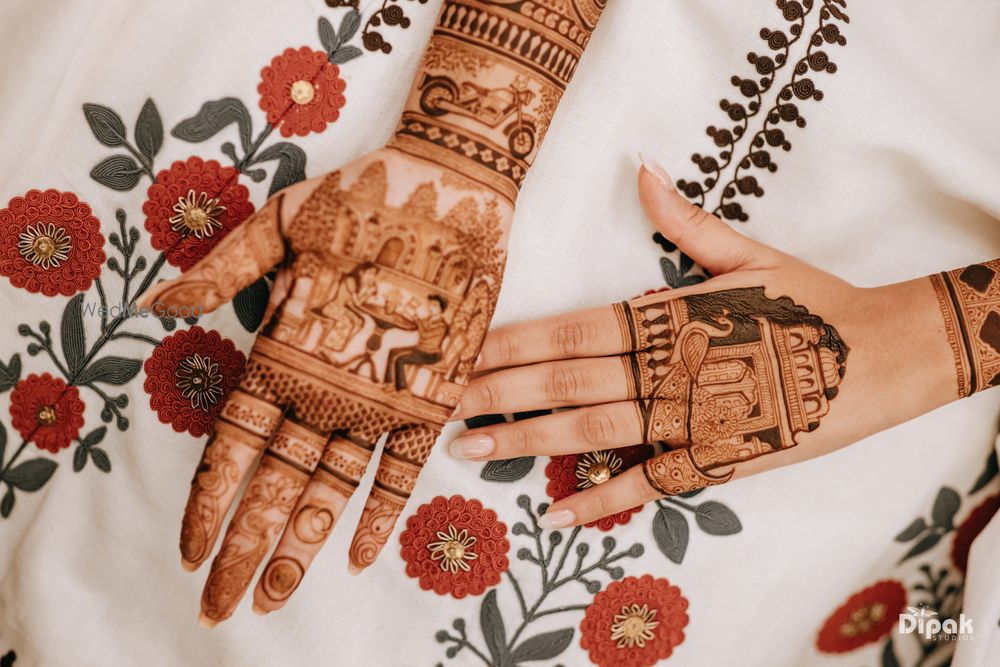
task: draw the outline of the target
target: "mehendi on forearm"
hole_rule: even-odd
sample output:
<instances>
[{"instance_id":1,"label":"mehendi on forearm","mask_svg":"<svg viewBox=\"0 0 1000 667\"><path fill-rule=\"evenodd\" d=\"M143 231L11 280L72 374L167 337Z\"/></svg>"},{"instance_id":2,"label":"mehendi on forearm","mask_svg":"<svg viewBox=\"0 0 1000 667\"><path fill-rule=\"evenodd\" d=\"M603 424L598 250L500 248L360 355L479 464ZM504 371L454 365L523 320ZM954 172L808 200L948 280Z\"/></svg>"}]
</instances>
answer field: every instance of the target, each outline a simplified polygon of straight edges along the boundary
<instances>
[{"instance_id":1,"label":"mehendi on forearm","mask_svg":"<svg viewBox=\"0 0 1000 667\"><path fill-rule=\"evenodd\" d=\"M958 397L963 398L981 390L1000 385L1000 274L1000 259L986 262L930 276L943 316L948 343L953 353L956 373Z\"/></svg>"},{"instance_id":2,"label":"mehendi on forearm","mask_svg":"<svg viewBox=\"0 0 1000 667\"><path fill-rule=\"evenodd\" d=\"M605 6L605 0L446 0L440 13L392 145L414 155L462 172L513 202L545 134L557 106Z\"/></svg>"}]
</instances>

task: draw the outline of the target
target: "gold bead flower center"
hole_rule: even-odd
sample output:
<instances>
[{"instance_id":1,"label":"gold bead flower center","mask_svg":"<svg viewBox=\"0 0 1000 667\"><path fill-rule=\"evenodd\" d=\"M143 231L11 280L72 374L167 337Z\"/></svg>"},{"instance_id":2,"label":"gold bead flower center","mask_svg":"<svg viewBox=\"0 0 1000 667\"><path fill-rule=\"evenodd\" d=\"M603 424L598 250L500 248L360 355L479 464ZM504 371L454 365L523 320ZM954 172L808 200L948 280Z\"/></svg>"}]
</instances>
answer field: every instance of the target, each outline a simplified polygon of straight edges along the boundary
<instances>
[{"instance_id":1,"label":"gold bead flower center","mask_svg":"<svg viewBox=\"0 0 1000 667\"><path fill-rule=\"evenodd\" d=\"M454 525L449 524L446 531L439 531L435 534L439 541L428 543L427 547L431 554L431 560L440 561L441 569L456 574L458 570L469 571L468 561L474 560L479 557L472 549L478 539L474 536L470 535L467 529L458 530Z\"/></svg>"},{"instance_id":2,"label":"gold bead flower center","mask_svg":"<svg viewBox=\"0 0 1000 667\"><path fill-rule=\"evenodd\" d=\"M598 452L588 452L579 457L576 464L575 473L578 491L602 484L608 481L623 468L623 460L611 451L600 451Z\"/></svg>"},{"instance_id":3,"label":"gold bead flower center","mask_svg":"<svg viewBox=\"0 0 1000 667\"><path fill-rule=\"evenodd\" d=\"M179 362L176 373L177 385L183 398L190 400L192 408L208 411L213 406L221 400L223 393L221 386L223 378L219 370L218 364L208 357L197 354L193 354Z\"/></svg>"},{"instance_id":4,"label":"gold bead flower center","mask_svg":"<svg viewBox=\"0 0 1000 667\"><path fill-rule=\"evenodd\" d=\"M46 405L39 408L36 415L36 420L39 426L50 426L57 422L57 413L54 405Z\"/></svg>"},{"instance_id":5,"label":"gold bead flower center","mask_svg":"<svg viewBox=\"0 0 1000 667\"><path fill-rule=\"evenodd\" d=\"M885 604L879 602L854 610L851 614L848 621L841 626L841 634L846 637L853 637L868 631L876 624L880 622L885 616L887 608Z\"/></svg>"},{"instance_id":6,"label":"gold bead flower center","mask_svg":"<svg viewBox=\"0 0 1000 667\"><path fill-rule=\"evenodd\" d=\"M57 267L68 258L71 247L71 240L69 234L62 228L52 223L40 222L25 229L18 237L18 249L21 255L29 262L46 270Z\"/></svg>"},{"instance_id":7,"label":"gold bead flower center","mask_svg":"<svg viewBox=\"0 0 1000 667\"><path fill-rule=\"evenodd\" d=\"M308 105L315 97L315 87L311 82L304 80L297 80L291 85L290 96L293 102L300 105Z\"/></svg>"},{"instance_id":8,"label":"gold bead flower center","mask_svg":"<svg viewBox=\"0 0 1000 667\"><path fill-rule=\"evenodd\" d=\"M655 620L657 613L656 609L650 610L647 604L640 605L633 604L623 606L620 613L614 616L611 628L611 640L617 642L616 647L620 649L637 647L644 648L647 641L654 639L653 630L659 625L659 621Z\"/></svg>"},{"instance_id":9,"label":"gold bead flower center","mask_svg":"<svg viewBox=\"0 0 1000 667\"><path fill-rule=\"evenodd\" d=\"M198 239L202 239L212 236L216 230L222 228L221 217L227 208L220 205L218 198L211 198L205 193L196 193L192 188L185 196L180 197L173 207L174 214L169 220L173 229L184 236L191 235Z\"/></svg>"}]
</instances>

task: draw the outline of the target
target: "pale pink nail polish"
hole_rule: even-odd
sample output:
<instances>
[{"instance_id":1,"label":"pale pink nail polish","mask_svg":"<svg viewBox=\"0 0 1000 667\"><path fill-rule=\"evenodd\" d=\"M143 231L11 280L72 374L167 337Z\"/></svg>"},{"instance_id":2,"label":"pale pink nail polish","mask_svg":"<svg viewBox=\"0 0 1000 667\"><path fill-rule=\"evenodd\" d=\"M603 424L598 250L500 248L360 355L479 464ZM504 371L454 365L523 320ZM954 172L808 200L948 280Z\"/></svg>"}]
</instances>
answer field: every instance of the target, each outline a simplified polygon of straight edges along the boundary
<instances>
[{"instance_id":1,"label":"pale pink nail polish","mask_svg":"<svg viewBox=\"0 0 1000 667\"><path fill-rule=\"evenodd\" d=\"M464 435L452 441L449 447L449 452L453 457L463 459L471 459L483 457L488 455L494 451L496 443L494 437L484 434L477 434L473 435Z\"/></svg>"},{"instance_id":2,"label":"pale pink nail polish","mask_svg":"<svg viewBox=\"0 0 1000 667\"><path fill-rule=\"evenodd\" d=\"M667 190L674 190L671 177L665 168L656 160L640 152L639 157L644 169L651 175Z\"/></svg>"},{"instance_id":3,"label":"pale pink nail polish","mask_svg":"<svg viewBox=\"0 0 1000 667\"><path fill-rule=\"evenodd\" d=\"M569 510L563 509L561 510L550 511L539 518L538 523L539 527L543 529L556 529L568 527L575 521L575 514Z\"/></svg>"}]
</instances>

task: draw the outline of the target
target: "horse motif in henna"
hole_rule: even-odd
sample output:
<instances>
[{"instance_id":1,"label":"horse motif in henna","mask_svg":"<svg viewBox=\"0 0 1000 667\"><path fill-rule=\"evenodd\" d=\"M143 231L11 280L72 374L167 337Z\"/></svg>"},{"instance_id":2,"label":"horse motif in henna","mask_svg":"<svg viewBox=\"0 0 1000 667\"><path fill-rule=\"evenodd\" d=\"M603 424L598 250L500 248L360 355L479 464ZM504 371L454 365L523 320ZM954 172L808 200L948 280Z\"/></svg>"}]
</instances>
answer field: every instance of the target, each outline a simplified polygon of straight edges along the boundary
<instances>
[{"instance_id":1,"label":"horse motif in henna","mask_svg":"<svg viewBox=\"0 0 1000 667\"><path fill-rule=\"evenodd\" d=\"M845 371L848 349L834 328L785 297L770 300L760 287L736 289L672 299L662 296L618 304L616 308L624 339L641 351L623 358L646 440L677 448L646 461L643 468L650 485L668 496L729 480L734 464L796 445L797 433L814 431L828 411Z\"/></svg>"}]
</instances>

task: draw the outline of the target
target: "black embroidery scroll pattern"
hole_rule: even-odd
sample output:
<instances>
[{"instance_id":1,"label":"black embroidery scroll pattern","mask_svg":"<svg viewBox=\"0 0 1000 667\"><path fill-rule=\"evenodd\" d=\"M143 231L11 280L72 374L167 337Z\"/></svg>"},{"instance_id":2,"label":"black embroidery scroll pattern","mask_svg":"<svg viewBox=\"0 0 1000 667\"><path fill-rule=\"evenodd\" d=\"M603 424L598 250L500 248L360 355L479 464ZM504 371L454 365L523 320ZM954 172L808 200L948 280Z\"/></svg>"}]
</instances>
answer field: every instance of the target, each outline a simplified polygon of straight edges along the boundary
<instances>
[{"instance_id":1,"label":"black embroidery scroll pattern","mask_svg":"<svg viewBox=\"0 0 1000 667\"><path fill-rule=\"evenodd\" d=\"M845 0L820 0L818 25L810 35L806 54L796 62L790 79L780 89L773 105L767 110L762 128L752 135L749 149L737 163L734 173L721 189L718 202L712 209L713 213L726 219L746 222L749 218L738 198L742 196L762 197L764 192L756 176L746 172L755 169L764 169L773 173L777 168L769 149L791 150L791 144L780 124L790 122L801 128L807 124L796 103L812 99L818 101L824 97L810 74L835 73L837 67L823 47L847 44L839 24L849 22ZM677 185L697 205L707 208L707 195L717 188L723 172L732 164L737 145L746 136L750 121L762 110L763 97L772 89L777 74L787 63L791 48L802 36L805 25L815 6L813 0L791 1L775 0L785 20L791 23L788 32L762 29L760 35L776 53L773 57L750 51L746 57L762 77L759 81L733 75L731 81L748 101L744 103L722 99L720 106L734 124L731 128L718 128L711 124L706 131L720 150L716 155L692 154L692 160L703 175L702 180L678 180Z\"/></svg>"}]
</instances>

